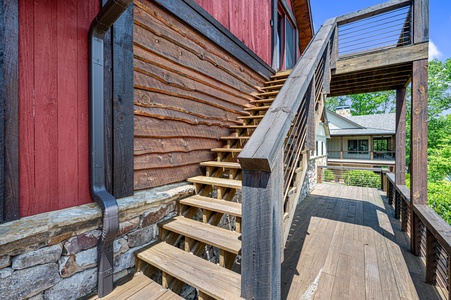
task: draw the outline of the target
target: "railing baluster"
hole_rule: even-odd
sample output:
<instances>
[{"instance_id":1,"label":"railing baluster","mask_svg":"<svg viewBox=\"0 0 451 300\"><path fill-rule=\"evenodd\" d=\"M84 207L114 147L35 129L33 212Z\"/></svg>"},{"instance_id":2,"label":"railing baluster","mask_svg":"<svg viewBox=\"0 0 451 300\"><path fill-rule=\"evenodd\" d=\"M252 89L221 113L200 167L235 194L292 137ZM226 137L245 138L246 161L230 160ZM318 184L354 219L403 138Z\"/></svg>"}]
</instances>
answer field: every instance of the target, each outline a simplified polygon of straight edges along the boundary
<instances>
[{"instance_id":1,"label":"railing baluster","mask_svg":"<svg viewBox=\"0 0 451 300\"><path fill-rule=\"evenodd\" d=\"M426 228L426 258L425 256L426 264L426 282L431 284L435 283L436 278L437 264L437 240L434 236L429 229Z\"/></svg>"},{"instance_id":2,"label":"railing baluster","mask_svg":"<svg viewBox=\"0 0 451 300\"><path fill-rule=\"evenodd\" d=\"M400 219L400 215L401 211L400 206L402 200L401 199L401 195L395 188L395 194L394 207L395 207L394 211L395 217L396 219Z\"/></svg>"}]
</instances>

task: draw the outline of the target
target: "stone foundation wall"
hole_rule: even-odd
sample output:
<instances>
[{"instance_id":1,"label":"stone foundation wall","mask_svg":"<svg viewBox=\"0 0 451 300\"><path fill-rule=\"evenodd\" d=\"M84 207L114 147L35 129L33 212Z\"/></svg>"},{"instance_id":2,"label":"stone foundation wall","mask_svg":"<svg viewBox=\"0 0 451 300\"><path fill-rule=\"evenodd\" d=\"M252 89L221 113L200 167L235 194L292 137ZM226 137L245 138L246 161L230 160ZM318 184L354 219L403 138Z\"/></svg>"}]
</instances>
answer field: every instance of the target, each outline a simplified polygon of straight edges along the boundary
<instances>
[{"instance_id":1,"label":"stone foundation wall","mask_svg":"<svg viewBox=\"0 0 451 300\"><path fill-rule=\"evenodd\" d=\"M0 225L0 300L23 299L76 299L94 293L97 287L97 242L101 233L101 212L95 203L24 218L16 221ZM135 271L135 252L155 241L158 235L157 223L176 214L176 200L194 194L194 186L183 183L137 192L133 196L118 200L119 207L120 231L114 243L114 282Z\"/></svg>"},{"instance_id":2,"label":"stone foundation wall","mask_svg":"<svg viewBox=\"0 0 451 300\"><path fill-rule=\"evenodd\" d=\"M317 183L317 166L322 166L327 165L327 155L322 155L324 156L318 156L310 158L308 162L308 166L302 189L301 195L298 201L299 202L303 200L311 191L313 191Z\"/></svg>"}]
</instances>

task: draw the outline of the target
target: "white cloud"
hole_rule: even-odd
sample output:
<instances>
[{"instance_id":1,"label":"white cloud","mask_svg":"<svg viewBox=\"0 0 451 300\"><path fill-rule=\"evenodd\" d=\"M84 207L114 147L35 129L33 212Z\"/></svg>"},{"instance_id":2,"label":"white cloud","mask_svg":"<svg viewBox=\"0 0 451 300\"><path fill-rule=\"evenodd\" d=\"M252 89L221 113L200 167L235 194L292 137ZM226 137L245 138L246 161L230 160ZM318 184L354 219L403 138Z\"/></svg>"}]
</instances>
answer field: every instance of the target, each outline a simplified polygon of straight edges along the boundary
<instances>
[{"instance_id":1,"label":"white cloud","mask_svg":"<svg viewBox=\"0 0 451 300\"><path fill-rule=\"evenodd\" d=\"M430 40L429 43L429 60L438 59L440 59L442 57L442 53L438 50L437 46L434 44L432 40Z\"/></svg>"}]
</instances>

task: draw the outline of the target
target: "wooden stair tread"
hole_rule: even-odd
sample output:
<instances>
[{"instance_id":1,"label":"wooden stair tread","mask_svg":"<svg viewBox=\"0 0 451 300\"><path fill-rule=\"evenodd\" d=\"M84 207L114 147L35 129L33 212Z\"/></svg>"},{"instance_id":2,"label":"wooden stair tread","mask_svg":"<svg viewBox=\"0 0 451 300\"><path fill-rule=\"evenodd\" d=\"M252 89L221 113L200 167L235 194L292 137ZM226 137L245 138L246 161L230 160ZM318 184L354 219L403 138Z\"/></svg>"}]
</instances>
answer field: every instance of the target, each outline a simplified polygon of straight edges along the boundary
<instances>
[{"instance_id":1,"label":"wooden stair tread","mask_svg":"<svg viewBox=\"0 0 451 300\"><path fill-rule=\"evenodd\" d=\"M240 240L241 234L236 232L215 226L190 219L181 216L177 216L159 224L159 226L165 229L201 242L238 255L241 250L241 242Z\"/></svg>"},{"instance_id":2,"label":"wooden stair tread","mask_svg":"<svg viewBox=\"0 0 451 300\"><path fill-rule=\"evenodd\" d=\"M273 96L278 94L279 93L278 89L277 91L273 91L261 93L257 94L258 97L269 96Z\"/></svg>"},{"instance_id":3,"label":"wooden stair tread","mask_svg":"<svg viewBox=\"0 0 451 300\"><path fill-rule=\"evenodd\" d=\"M179 201L181 204L188 205L199 208L231 215L238 217L242 217L242 206L240 203L223 200L197 195L196 195L183 199Z\"/></svg>"},{"instance_id":4,"label":"wooden stair tread","mask_svg":"<svg viewBox=\"0 0 451 300\"><path fill-rule=\"evenodd\" d=\"M209 161L205 162L200 162L201 166L212 167L219 167L231 169L241 169L241 167L239 163L235 162L224 162L212 161Z\"/></svg>"},{"instance_id":5,"label":"wooden stair tread","mask_svg":"<svg viewBox=\"0 0 451 300\"><path fill-rule=\"evenodd\" d=\"M270 106L257 106L259 107L255 107L245 108L246 111L259 111L266 110L270 108Z\"/></svg>"},{"instance_id":6,"label":"wooden stair tread","mask_svg":"<svg viewBox=\"0 0 451 300\"><path fill-rule=\"evenodd\" d=\"M239 119L260 119L264 117L264 115L251 115L249 116L242 116L236 117Z\"/></svg>"},{"instance_id":7,"label":"wooden stair tread","mask_svg":"<svg viewBox=\"0 0 451 300\"><path fill-rule=\"evenodd\" d=\"M261 89L265 90L278 89L280 90L282 88L283 84L279 84L281 85L274 85L266 86Z\"/></svg>"},{"instance_id":8,"label":"wooden stair tread","mask_svg":"<svg viewBox=\"0 0 451 300\"><path fill-rule=\"evenodd\" d=\"M268 103L273 102L275 98L269 98L265 99L261 99L255 100L251 100L250 103Z\"/></svg>"},{"instance_id":9,"label":"wooden stair tread","mask_svg":"<svg viewBox=\"0 0 451 300\"><path fill-rule=\"evenodd\" d=\"M219 139L226 140L247 140L251 137L249 136L225 136L227 137L222 137Z\"/></svg>"},{"instance_id":10,"label":"wooden stair tread","mask_svg":"<svg viewBox=\"0 0 451 300\"><path fill-rule=\"evenodd\" d=\"M291 69L289 70L281 71L276 73L276 74L271 76L271 78L275 78L288 77L290 74L292 70Z\"/></svg>"},{"instance_id":11,"label":"wooden stair tread","mask_svg":"<svg viewBox=\"0 0 451 300\"><path fill-rule=\"evenodd\" d=\"M234 129L253 129L257 128L258 125L250 124L248 125L235 125L229 126L229 128Z\"/></svg>"},{"instance_id":12,"label":"wooden stair tread","mask_svg":"<svg viewBox=\"0 0 451 300\"><path fill-rule=\"evenodd\" d=\"M278 84L281 83L282 83L282 85L286 82L286 78L282 78L284 79L276 79L269 81L265 82L265 86Z\"/></svg>"},{"instance_id":13,"label":"wooden stair tread","mask_svg":"<svg viewBox=\"0 0 451 300\"><path fill-rule=\"evenodd\" d=\"M206 184L208 185L224 187L237 189L241 189L242 185L242 184L241 180L236 180L221 178L214 177L200 176L195 176L197 177L192 177L187 179L187 181L194 183Z\"/></svg>"},{"instance_id":14,"label":"wooden stair tread","mask_svg":"<svg viewBox=\"0 0 451 300\"><path fill-rule=\"evenodd\" d=\"M141 299L158 300L182 300L183 298L179 296L170 290L164 288L160 285L149 278L142 273L137 273L132 279L126 283L115 288L112 293L102 298L98 298L97 296L90 298L90 300L95 300L99 299L106 300L137 300Z\"/></svg>"},{"instance_id":15,"label":"wooden stair tread","mask_svg":"<svg viewBox=\"0 0 451 300\"><path fill-rule=\"evenodd\" d=\"M160 242L142 252L138 253L138 258L176 278L198 289L204 293L216 299L240 299L241 289L241 276L234 272L205 260L189 253L172 246L164 242Z\"/></svg>"},{"instance_id":16,"label":"wooden stair tread","mask_svg":"<svg viewBox=\"0 0 451 300\"><path fill-rule=\"evenodd\" d=\"M242 148L214 148L210 150L213 152L225 152L238 153L242 151Z\"/></svg>"}]
</instances>

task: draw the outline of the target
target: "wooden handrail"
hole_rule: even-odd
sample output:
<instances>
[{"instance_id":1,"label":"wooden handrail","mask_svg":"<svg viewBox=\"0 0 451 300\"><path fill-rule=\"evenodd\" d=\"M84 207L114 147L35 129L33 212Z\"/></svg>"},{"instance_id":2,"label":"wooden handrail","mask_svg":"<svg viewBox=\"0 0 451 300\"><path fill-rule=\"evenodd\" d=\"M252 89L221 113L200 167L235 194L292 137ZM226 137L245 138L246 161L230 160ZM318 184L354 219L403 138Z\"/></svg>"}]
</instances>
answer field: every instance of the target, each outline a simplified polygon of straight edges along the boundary
<instances>
[{"instance_id":1,"label":"wooden handrail","mask_svg":"<svg viewBox=\"0 0 451 300\"><path fill-rule=\"evenodd\" d=\"M412 0L393 0L382 3L363 9L350 13L337 17L336 21L337 21L338 25L342 25L363 19L370 17L390 11L403 7L410 5L412 2Z\"/></svg>"},{"instance_id":2,"label":"wooden handrail","mask_svg":"<svg viewBox=\"0 0 451 300\"><path fill-rule=\"evenodd\" d=\"M402 231L407 231L408 225L412 228L410 236L412 252L416 255L424 255L426 267L426 282L436 285L441 295L446 299L451 299L451 226L436 213L432 208L427 205L411 203L410 198L410 191L408 187L404 185L396 185L394 174L389 173L385 174L389 185L389 192L387 194L389 204L394 202L395 208L395 217L399 219L401 214ZM424 245L424 250L421 246Z\"/></svg>"}]
</instances>

